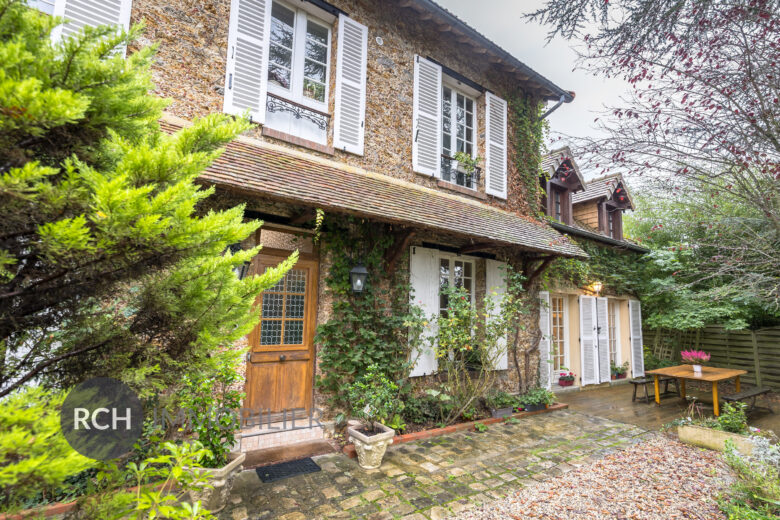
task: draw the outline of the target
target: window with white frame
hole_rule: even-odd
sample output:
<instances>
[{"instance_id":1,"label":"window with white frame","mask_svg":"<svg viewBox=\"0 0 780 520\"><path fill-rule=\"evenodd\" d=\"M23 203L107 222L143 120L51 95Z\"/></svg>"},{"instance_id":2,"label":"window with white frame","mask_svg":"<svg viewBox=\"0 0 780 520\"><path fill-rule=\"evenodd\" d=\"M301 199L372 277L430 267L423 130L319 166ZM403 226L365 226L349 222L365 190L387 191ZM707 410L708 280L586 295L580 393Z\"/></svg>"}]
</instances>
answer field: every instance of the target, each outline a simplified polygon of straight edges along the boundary
<instances>
[{"instance_id":1,"label":"window with white frame","mask_svg":"<svg viewBox=\"0 0 780 520\"><path fill-rule=\"evenodd\" d=\"M553 370L557 371L566 366L565 355L565 328L564 305L564 296L550 296L550 318L552 347L551 356L553 363Z\"/></svg>"},{"instance_id":2,"label":"window with white frame","mask_svg":"<svg viewBox=\"0 0 780 520\"><path fill-rule=\"evenodd\" d=\"M608 322L609 344L609 351L610 361L616 364L619 364L618 351L618 332L617 328L618 310L618 302L612 299L608 299Z\"/></svg>"},{"instance_id":3,"label":"window with white frame","mask_svg":"<svg viewBox=\"0 0 780 520\"><path fill-rule=\"evenodd\" d=\"M449 303L447 295L442 293L441 289L450 286L462 288L467 292L472 302L474 298L474 266L472 261L455 258L445 257L441 257L439 263L439 285L440 289L439 302L439 311L440 315L446 316Z\"/></svg>"},{"instance_id":4,"label":"window with white frame","mask_svg":"<svg viewBox=\"0 0 780 520\"><path fill-rule=\"evenodd\" d=\"M471 189L476 189L476 178L460 168L452 169L452 160L458 152L463 152L474 158L476 149L475 136L476 119L475 112L476 101L467 94L444 83L442 90L442 179Z\"/></svg>"},{"instance_id":5,"label":"window with white frame","mask_svg":"<svg viewBox=\"0 0 780 520\"><path fill-rule=\"evenodd\" d=\"M302 8L297 9L280 2L272 2L267 74L268 84L268 99L266 103L266 125L271 128L312 141L324 144L327 140L330 48L331 37L330 26Z\"/></svg>"}]
</instances>

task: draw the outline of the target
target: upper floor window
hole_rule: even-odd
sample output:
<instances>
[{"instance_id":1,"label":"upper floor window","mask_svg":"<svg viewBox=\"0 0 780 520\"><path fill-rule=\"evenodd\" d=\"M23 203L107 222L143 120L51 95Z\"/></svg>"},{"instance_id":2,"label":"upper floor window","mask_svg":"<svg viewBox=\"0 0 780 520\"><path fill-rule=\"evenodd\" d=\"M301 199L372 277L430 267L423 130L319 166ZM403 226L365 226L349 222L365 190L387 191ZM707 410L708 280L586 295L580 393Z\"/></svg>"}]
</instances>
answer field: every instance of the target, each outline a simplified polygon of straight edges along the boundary
<instances>
[{"instance_id":1,"label":"upper floor window","mask_svg":"<svg viewBox=\"0 0 780 520\"><path fill-rule=\"evenodd\" d=\"M330 30L327 25L317 20L303 10L295 10L273 1L269 48L268 85L269 91L280 94L291 100L304 103L311 102L324 106L327 102L330 43Z\"/></svg>"},{"instance_id":2,"label":"upper floor window","mask_svg":"<svg viewBox=\"0 0 780 520\"><path fill-rule=\"evenodd\" d=\"M476 148L475 141L475 102L473 98L445 84L442 89L442 179L471 189L475 189L476 181L476 176L467 172L461 168L452 169L452 160L458 152L462 152L474 158Z\"/></svg>"}]
</instances>

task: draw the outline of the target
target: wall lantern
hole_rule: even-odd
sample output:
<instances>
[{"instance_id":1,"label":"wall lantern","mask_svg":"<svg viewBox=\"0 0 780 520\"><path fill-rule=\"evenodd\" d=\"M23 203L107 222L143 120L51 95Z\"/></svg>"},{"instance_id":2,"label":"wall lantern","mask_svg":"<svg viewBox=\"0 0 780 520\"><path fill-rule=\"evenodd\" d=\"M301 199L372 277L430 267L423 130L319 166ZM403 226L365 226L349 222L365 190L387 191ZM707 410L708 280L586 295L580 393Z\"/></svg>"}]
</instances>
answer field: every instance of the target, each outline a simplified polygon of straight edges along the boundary
<instances>
[{"instance_id":1,"label":"wall lantern","mask_svg":"<svg viewBox=\"0 0 780 520\"><path fill-rule=\"evenodd\" d=\"M238 266L233 269L239 280L243 279L247 276L249 272L250 262L245 262L239 266ZM231 255L235 255L237 253L242 250L241 243L235 243L228 246L228 249L231 253Z\"/></svg>"},{"instance_id":2,"label":"wall lantern","mask_svg":"<svg viewBox=\"0 0 780 520\"><path fill-rule=\"evenodd\" d=\"M368 274L366 267L362 263L358 263L357 265L350 270L350 280L352 288L353 293L358 294L363 292Z\"/></svg>"},{"instance_id":3,"label":"wall lantern","mask_svg":"<svg viewBox=\"0 0 780 520\"><path fill-rule=\"evenodd\" d=\"M592 283L590 287L593 292L598 296L600 293L603 287L603 283L599 281L597 281Z\"/></svg>"}]
</instances>

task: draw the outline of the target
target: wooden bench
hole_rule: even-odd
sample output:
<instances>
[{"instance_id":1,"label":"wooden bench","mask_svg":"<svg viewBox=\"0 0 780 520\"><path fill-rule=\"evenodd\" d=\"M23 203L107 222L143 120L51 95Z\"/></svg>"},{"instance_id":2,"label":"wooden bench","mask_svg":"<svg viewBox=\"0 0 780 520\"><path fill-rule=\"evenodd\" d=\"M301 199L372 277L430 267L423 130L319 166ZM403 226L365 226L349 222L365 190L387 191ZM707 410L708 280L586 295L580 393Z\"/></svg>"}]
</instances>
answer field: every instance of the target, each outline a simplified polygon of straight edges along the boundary
<instances>
[{"instance_id":1,"label":"wooden bench","mask_svg":"<svg viewBox=\"0 0 780 520\"><path fill-rule=\"evenodd\" d=\"M651 399L648 392L648 385L653 385L654 381L652 377L644 377L640 378L635 378L630 381L633 386L632 402L635 402L637 398L637 389L639 385L644 385L644 398L640 397L642 399L647 403L649 403ZM659 377L659 384L664 382L664 392L660 395L666 395L670 393L676 393L679 397L680 393L680 390L677 379L672 377ZM677 392L669 392L669 385L670 381L674 383Z\"/></svg>"},{"instance_id":2,"label":"wooden bench","mask_svg":"<svg viewBox=\"0 0 780 520\"><path fill-rule=\"evenodd\" d=\"M766 386L761 388L756 388L744 390L737 393L722 396L722 399L727 402L745 402L749 399L751 400L746 412L750 412L756 409L765 409L774 414L774 412L769 406L756 406L756 401L757 397L768 393L772 390Z\"/></svg>"}]
</instances>

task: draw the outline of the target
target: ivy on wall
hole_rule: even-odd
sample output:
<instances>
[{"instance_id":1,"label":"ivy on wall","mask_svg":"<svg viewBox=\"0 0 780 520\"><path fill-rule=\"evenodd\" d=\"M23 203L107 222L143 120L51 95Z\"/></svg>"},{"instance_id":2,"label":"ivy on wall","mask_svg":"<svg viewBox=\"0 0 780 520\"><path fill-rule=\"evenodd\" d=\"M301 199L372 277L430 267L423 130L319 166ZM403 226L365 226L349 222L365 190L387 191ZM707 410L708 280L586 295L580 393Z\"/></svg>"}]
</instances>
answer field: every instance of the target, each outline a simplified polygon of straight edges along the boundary
<instances>
[{"instance_id":1,"label":"ivy on wall","mask_svg":"<svg viewBox=\"0 0 780 520\"><path fill-rule=\"evenodd\" d=\"M544 134L548 127L547 120L539 120L545 104L541 101L530 97L519 89L508 97L508 117L510 125L513 152L510 159L516 172L520 187L525 193L525 197L518 197L518 200L525 200L529 203L530 214L538 214L542 192L539 179L543 173L541 169L541 159L544 152Z\"/></svg>"},{"instance_id":2,"label":"ivy on wall","mask_svg":"<svg viewBox=\"0 0 780 520\"><path fill-rule=\"evenodd\" d=\"M409 298L410 290L406 268L400 268L388 273L385 257L398 239L391 227L354 218L347 218L337 221L327 220L323 230L322 250L332 262L326 279L327 291L333 300L331 317L317 328L315 341L321 349L319 354L321 371L317 384L329 397L331 404L338 406L346 404L346 387L365 372L371 364L378 365L388 377L395 381L406 381L409 370L410 329L421 329L422 315L420 309L412 305ZM353 294L348 273L358 262L362 262L369 272L363 293ZM408 251L403 253L396 265L401 266L407 265Z\"/></svg>"}]
</instances>

